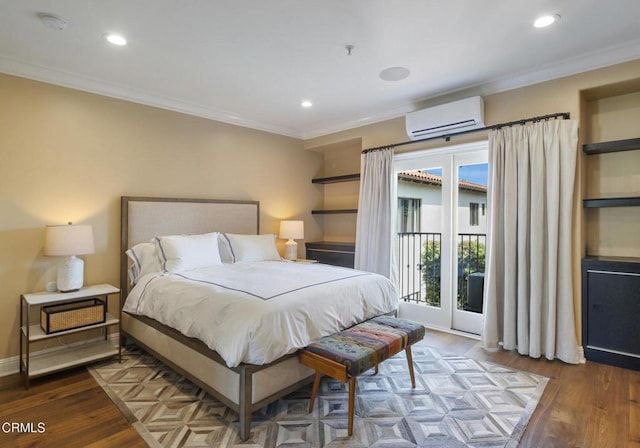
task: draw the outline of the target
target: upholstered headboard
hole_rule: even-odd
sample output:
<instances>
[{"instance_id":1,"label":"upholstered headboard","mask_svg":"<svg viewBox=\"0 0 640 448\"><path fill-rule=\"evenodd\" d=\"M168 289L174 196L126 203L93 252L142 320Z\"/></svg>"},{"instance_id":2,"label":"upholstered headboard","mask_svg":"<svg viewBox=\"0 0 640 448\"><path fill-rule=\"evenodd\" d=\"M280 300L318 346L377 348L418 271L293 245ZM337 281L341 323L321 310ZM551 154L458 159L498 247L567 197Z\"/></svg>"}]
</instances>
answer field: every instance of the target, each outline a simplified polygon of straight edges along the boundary
<instances>
[{"instance_id":1,"label":"upholstered headboard","mask_svg":"<svg viewBox=\"0 0 640 448\"><path fill-rule=\"evenodd\" d=\"M205 199L166 198L144 197L121 197L121 225L120 280L123 301L129 290L129 284L127 272L128 262L125 251L136 244L149 241L156 236L182 234L198 234L216 231L221 232L249 234L259 234L259 201L244 201Z\"/></svg>"}]
</instances>

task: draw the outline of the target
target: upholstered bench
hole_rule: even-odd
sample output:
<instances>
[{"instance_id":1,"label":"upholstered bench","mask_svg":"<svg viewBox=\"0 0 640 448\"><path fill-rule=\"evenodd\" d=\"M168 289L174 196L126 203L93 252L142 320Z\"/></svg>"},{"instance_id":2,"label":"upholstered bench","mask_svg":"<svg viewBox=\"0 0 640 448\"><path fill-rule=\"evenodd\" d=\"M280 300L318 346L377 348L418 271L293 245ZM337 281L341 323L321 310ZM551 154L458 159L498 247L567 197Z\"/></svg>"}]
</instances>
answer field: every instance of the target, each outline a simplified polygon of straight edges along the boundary
<instances>
[{"instance_id":1,"label":"upholstered bench","mask_svg":"<svg viewBox=\"0 0 640 448\"><path fill-rule=\"evenodd\" d=\"M379 316L338 333L323 338L316 342L311 344L299 352L299 360L303 364L316 370L308 412L312 411L322 373L337 380L349 383L348 418L348 436L353 435L353 422L356 384L355 380L362 373L372 368L378 373L378 364L405 349L412 386L415 389L415 379L412 360L411 345L424 338L425 328L421 324L388 316Z\"/></svg>"}]
</instances>

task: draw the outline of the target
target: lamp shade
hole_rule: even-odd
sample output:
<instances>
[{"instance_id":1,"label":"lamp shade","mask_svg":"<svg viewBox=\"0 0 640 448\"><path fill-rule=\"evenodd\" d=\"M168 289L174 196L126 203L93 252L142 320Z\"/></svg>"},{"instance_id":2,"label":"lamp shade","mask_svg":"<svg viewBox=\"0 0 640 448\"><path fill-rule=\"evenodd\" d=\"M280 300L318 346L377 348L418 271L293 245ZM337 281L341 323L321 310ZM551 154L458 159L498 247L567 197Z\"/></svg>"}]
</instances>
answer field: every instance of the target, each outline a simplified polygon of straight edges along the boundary
<instances>
[{"instance_id":1,"label":"lamp shade","mask_svg":"<svg viewBox=\"0 0 640 448\"><path fill-rule=\"evenodd\" d=\"M43 252L45 256L74 256L94 253L94 245L93 234L91 225L75 225L70 224L66 225L48 225L45 229L45 243Z\"/></svg>"},{"instance_id":2,"label":"lamp shade","mask_svg":"<svg viewBox=\"0 0 640 448\"><path fill-rule=\"evenodd\" d=\"M304 239L304 225L303 221L299 220L286 220L281 222L280 228L280 232L279 237L282 239Z\"/></svg>"}]
</instances>

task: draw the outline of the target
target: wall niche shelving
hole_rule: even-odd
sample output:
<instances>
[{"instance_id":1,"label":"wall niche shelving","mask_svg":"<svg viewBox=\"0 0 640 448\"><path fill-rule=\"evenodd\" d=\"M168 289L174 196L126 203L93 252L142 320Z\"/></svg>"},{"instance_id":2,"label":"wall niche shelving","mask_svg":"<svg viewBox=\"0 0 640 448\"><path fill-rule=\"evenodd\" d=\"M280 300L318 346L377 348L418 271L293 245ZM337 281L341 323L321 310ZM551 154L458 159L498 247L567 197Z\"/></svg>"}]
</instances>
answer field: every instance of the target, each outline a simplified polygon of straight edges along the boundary
<instances>
[{"instance_id":1,"label":"wall niche shelving","mask_svg":"<svg viewBox=\"0 0 640 448\"><path fill-rule=\"evenodd\" d=\"M589 143L583 145L585 168L584 198L586 256L582 261L582 342L586 359L592 361L640 370L640 329L634 316L640 315L640 297L637 293L640 283L640 141L637 124L640 119L640 79L634 81L583 92L585 111L583 118L586 123L586 139Z\"/></svg>"},{"instance_id":2,"label":"wall niche shelving","mask_svg":"<svg viewBox=\"0 0 640 448\"><path fill-rule=\"evenodd\" d=\"M322 228L323 234L320 240L306 242L307 257L327 263L353 267L353 256L355 249L356 217L359 197L360 165L360 155L362 148L362 140L358 138L332 143L309 149L323 153L324 162L322 173L310 180L322 190L322 203L312 209L311 213Z\"/></svg>"}]
</instances>

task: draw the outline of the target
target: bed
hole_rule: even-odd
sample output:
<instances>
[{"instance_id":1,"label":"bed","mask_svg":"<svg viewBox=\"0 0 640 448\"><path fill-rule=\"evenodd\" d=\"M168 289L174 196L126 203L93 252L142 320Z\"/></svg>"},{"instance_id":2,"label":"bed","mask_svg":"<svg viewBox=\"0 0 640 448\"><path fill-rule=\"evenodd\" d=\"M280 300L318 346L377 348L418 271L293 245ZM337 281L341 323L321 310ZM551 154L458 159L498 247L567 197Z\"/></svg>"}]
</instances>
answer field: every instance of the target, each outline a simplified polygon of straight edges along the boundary
<instances>
[{"instance_id":1,"label":"bed","mask_svg":"<svg viewBox=\"0 0 640 448\"><path fill-rule=\"evenodd\" d=\"M166 275L167 265L162 269L165 274L136 272L138 282L135 287L130 286L131 265L126 254L128 250L161 235L213 235L253 235L259 239L259 202L243 201L123 197L121 203L121 285L123 300L121 304L122 342L127 337L237 412L239 416L238 432L241 440L249 439L252 412L297 389L312 379L314 371L298 363L296 350L331 332L381 314L393 312L398 303L395 291L381 279L372 279L374 275L341 268L330 269L316 265L275 261L236 260L232 250L235 263L221 264ZM359 296L372 298L354 305L340 306L348 297ZM239 329L237 341L228 341L224 338L234 327ZM263 279L277 276L283 280L271 285ZM162 263L172 262L170 253ZM286 333L291 338L280 344ZM353 314L347 313L347 308L354 308ZM257 279L249 281L251 274Z\"/></svg>"}]
</instances>

